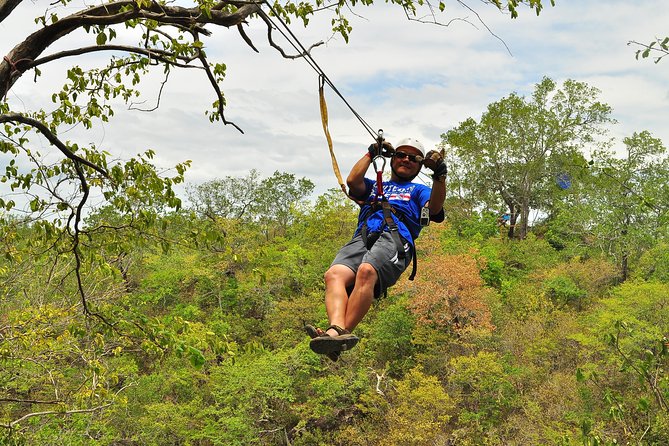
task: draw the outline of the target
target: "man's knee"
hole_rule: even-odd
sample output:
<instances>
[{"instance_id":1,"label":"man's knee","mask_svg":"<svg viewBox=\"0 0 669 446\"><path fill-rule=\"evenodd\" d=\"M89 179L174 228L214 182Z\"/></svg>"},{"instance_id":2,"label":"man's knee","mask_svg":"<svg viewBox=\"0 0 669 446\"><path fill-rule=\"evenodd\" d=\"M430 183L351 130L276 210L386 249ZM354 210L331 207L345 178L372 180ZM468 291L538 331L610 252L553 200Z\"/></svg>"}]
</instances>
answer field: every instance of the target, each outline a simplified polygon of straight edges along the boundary
<instances>
[{"instance_id":1,"label":"man's knee","mask_svg":"<svg viewBox=\"0 0 669 446\"><path fill-rule=\"evenodd\" d=\"M342 284L348 286L350 282L352 282L354 275L353 271L347 267L343 265L333 265L325 272L324 277L325 282L326 286L336 284Z\"/></svg>"},{"instance_id":2,"label":"man's knee","mask_svg":"<svg viewBox=\"0 0 669 446\"><path fill-rule=\"evenodd\" d=\"M360 284L375 284L378 276L376 269L372 265L368 263L362 263L358 269L356 276L356 282Z\"/></svg>"}]
</instances>

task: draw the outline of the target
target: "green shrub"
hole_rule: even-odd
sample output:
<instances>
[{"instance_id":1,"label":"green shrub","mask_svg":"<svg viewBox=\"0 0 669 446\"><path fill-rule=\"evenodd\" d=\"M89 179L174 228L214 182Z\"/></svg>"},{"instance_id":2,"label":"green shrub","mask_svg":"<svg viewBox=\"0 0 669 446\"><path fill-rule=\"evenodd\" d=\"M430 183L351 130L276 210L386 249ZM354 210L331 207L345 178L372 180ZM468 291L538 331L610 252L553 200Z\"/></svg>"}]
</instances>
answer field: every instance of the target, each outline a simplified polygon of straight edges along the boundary
<instances>
[{"instance_id":1,"label":"green shrub","mask_svg":"<svg viewBox=\"0 0 669 446\"><path fill-rule=\"evenodd\" d=\"M382 365L388 363L391 374L403 374L405 368L412 363L411 358L413 353L412 332L415 325L415 319L410 312L400 300L395 302L383 302L382 307L378 309L373 320L370 324L369 349L373 351L377 362Z\"/></svg>"},{"instance_id":2,"label":"green shrub","mask_svg":"<svg viewBox=\"0 0 669 446\"><path fill-rule=\"evenodd\" d=\"M566 305L581 307L581 300L587 295L586 291L578 287L574 281L569 276L559 275L549 279L544 282L544 289L547 295L556 307L562 307Z\"/></svg>"}]
</instances>

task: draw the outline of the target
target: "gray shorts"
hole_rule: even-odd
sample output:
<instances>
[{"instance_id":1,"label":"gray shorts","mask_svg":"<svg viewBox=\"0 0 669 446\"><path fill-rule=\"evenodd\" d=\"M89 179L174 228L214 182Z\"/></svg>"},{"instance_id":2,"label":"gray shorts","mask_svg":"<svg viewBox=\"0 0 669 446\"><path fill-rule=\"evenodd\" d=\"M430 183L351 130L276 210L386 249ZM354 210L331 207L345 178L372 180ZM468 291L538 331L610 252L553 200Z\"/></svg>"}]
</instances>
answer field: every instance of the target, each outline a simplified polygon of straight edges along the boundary
<instances>
[{"instance_id":1,"label":"gray shorts","mask_svg":"<svg viewBox=\"0 0 669 446\"><path fill-rule=\"evenodd\" d=\"M397 252L397 246L389 232L383 232L370 250L367 250L360 236L355 237L340 249L331 265L344 265L348 267L356 274L360 263L370 263L375 269L379 279L375 287L375 297L380 297L390 286L394 285L411 261L413 248L410 243L403 239L406 256L403 260L398 258Z\"/></svg>"}]
</instances>

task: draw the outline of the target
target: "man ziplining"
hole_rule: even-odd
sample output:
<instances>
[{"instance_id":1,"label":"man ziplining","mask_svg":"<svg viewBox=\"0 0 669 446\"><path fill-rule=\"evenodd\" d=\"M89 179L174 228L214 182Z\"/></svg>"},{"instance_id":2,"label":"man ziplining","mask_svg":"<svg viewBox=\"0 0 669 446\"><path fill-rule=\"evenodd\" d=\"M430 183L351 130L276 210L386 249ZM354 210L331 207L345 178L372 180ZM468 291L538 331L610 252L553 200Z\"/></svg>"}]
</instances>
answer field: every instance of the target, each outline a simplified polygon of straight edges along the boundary
<instances>
[{"instance_id":1,"label":"man ziplining","mask_svg":"<svg viewBox=\"0 0 669 446\"><path fill-rule=\"evenodd\" d=\"M407 138L400 141L395 149L385 141L379 151L379 143L372 144L365 155L354 165L347 179L350 197L358 201L360 208L357 228L352 239L339 251L325 275L325 304L330 326L324 330L308 325L304 327L311 338L310 347L314 352L327 355L333 361L338 360L340 353L355 346L360 339L351 333L367 313L374 299L383 295L391 287L414 259L414 268L410 280L415 272L415 241L423 227L431 221L440 222L444 220L445 181L447 170L442 154L433 150L425 154L423 145L415 139ZM423 165L432 170L433 188L413 181ZM385 162L384 156L390 158L391 180L383 182L381 176L383 168L377 169L377 161ZM373 163L377 174L377 180L372 180L364 176Z\"/></svg>"}]
</instances>

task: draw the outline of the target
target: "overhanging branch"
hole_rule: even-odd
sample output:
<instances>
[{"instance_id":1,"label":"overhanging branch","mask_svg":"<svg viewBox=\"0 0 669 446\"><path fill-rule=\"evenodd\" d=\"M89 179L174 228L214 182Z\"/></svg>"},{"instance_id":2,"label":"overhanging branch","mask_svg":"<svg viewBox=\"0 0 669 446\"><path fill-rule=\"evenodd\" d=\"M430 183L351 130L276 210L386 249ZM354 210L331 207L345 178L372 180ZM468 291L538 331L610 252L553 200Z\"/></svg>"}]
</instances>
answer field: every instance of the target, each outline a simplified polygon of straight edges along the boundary
<instances>
[{"instance_id":1,"label":"overhanging branch","mask_svg":"<svg viewBox=\"0 0 669 446\"><path fill-rule=\"evenodd\" d=\"M182 56L178 56L166 51L155 49L149 49L124 45L100 45L96 46L92 46L63 51L28 62L26 61L25 70L27 70L58 59L95 52L106 51L118 51L143 55L167 64L182 68L200 68L190 65L186 65L195 58ZM179 60L185 63L174 61Z\"/></svg>"},{"instance_id":2,"label":"overhanging branch","mask_svg":"<svg viewBox=\"0 0 669 446\"><path fill-rule=\"evenodd\" d=\"M21 0L0 0L0 22L1 22L10 15L13 10L23 1Z\"/></svg>"},{"instance_id":3,"label":"overhanging branch","mask_svg":"<svg viewBox=\"0 0 669 446\"><path fill-rule=\"evenodd\" d=\"M160 25L171 25L192 30L202 29L202 25L211 24L226 27L236 26L241 23L250 15L260 11L260 5L254 2L240 6L235 12L226 12L219 10L213 10L206 12L197 7L191 8L164 5L154 1L140 7L135 0L123 0L92 7L63 18L35 32L16 46L5 56L0 64L0 97L4 97L7 92L21 75L34 64L36 59L53 43L77 29L85 27L114 25L132 20L141 19L153 20Z\"/></svg>"},{"instance_id":4,"label":"overhanging branch","mask_svg":"<svg viewBox=\"0 0 669 446\"><path fill-rule=\"evenodd\" d=\"M0 123L16 122L28 125L37 129L51 144L55 146L69 159L79 164L82 164L98 172L106 178L110 178L107 172L99 166L85 159L80 157L74 153L61 141L56 136L45 124L35 119L16 113L7 113L9 114L0 115Z\"/></svg>"},{"instance_id":5,"label":"overhanging branch","mask_svg":"<svg viewBox=\"0 0 669 446\"><path fill-rule=\"evenodd\" d=\"M235 127L240 133L244 133L242 129L234 123L226 120L224 116L224 105L225 101L223 95L209 66L209 64L203 52L199 50L199 58L210 82L213 88L217 95L218 99L218 112L223 123L227 125L229 124Z\"/></svg>"}]
</instances>

